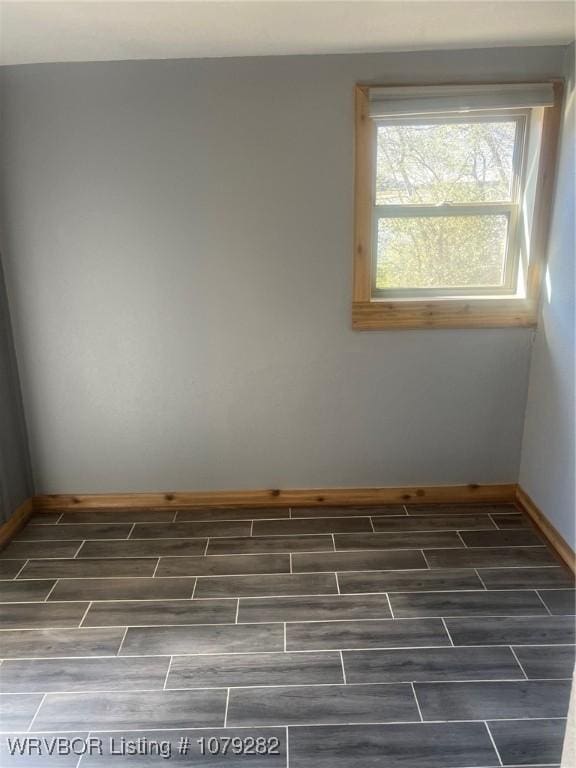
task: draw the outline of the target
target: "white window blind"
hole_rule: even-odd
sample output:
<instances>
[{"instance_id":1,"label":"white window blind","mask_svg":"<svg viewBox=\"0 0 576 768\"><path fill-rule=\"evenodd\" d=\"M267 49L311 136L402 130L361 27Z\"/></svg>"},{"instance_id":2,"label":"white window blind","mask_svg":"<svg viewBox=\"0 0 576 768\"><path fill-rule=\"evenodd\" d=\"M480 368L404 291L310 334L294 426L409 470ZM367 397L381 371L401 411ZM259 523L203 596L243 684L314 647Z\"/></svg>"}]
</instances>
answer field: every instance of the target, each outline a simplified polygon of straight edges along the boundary
<instances>
[{"instance_id":1,"label":"white window blind","mask_svg":"<svg viewBox=\"0 0 576 768\"><path fill-rule=\"evenodd\" d=\"M452 112L463 113L486 110L518 109L554 106L554 92L552 83L527 83L492 85L418 86L404 86L378 87L369 89L370 116L376 118L380 117L403 116Z\"/></svg>"}]
</instances>

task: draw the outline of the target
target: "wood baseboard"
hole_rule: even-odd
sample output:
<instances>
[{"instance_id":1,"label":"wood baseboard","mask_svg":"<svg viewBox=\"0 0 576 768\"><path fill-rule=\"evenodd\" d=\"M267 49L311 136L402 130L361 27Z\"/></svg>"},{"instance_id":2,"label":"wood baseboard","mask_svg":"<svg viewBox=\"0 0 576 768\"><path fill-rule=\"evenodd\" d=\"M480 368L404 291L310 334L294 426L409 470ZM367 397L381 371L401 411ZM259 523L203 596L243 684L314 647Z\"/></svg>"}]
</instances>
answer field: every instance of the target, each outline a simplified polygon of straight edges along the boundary
<instances>
[{"instance_id":1,"label":"wood baseboard","mask_svg":"<svg viewBox=\"0 0 576 768\"><path fill-rule=\"evenodd\" d=\"M0 526L0 550L4 549L11 540L24 526L30 517L34 509L32 498L28 498L22 503L8 519L7 521Z\"/></svg>"},{"instance_id":2,"label":"wood baseboard","mask_svg":"<svg viewBox=\"0 0 576 768\"><path fill-rule=\"evenodd\" d=\"M213 491L196 492L151 493L91 494L62 494L38 496L34 498L34 509L39 510L63 509L68 511L99 508L118 509L150 507L162 509L229 506L240 507L297 506L365 506L394 503L448 503L515 502L516 484L486 485L464 485L313 489Z\"/></svg>"},{"instance_id":3,"label":"wood baseboard","mask_svg":"<svg viewBox=\"0 0 576 768\"><path fill-rule=\"evenodd\" d=\"M516 491L516 500L521 509L528 515L535 526L560 559L572 572L576 574L576 557L575 553L560 533L535 503L529 495L518 485Z\"/></svg>"},{"instance_id":4,"label":"wood baseboard","mask_svg":"<svg viewBox=\"0 0 576 768\"><path fill-rule=\"evenodd\" d=\"M404 504L421 503L440 504L513 503L527 514L559 558L572 572L576 574L576 557L571 547L525 491L517 484L497 484L487 485L469 484L462 485L311 489L287 489L220 491L98 494L57 494L37 496L24 502L5 524L0 527L0 549L5 546L25 524L33 511L104 509L125 509L149 507L170 510L177 508L212 507L325 506L371 506L397 503Z\"/></svg>"}]
</instances>

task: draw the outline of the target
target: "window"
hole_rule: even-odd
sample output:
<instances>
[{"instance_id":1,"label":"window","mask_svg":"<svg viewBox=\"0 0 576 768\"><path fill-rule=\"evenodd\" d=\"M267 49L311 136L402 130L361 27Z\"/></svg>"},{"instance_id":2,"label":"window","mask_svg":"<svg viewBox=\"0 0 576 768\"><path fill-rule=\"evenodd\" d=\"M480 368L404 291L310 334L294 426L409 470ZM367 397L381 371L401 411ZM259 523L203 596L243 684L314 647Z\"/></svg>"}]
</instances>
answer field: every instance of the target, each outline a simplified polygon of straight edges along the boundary
<instances>
[{"instance_id":1,"label":"window","mask_svg":"<svg viewBox=\"0 0 576 768\"><path fill-rule=\"evenodd\" d=\"M548 207L559 117L560 85L555 83L501 85L356 88L356 205L354 327L361 329L400 327L463 327L535 324L538 288L548 224Z\"/></svg>"}]
</instances>

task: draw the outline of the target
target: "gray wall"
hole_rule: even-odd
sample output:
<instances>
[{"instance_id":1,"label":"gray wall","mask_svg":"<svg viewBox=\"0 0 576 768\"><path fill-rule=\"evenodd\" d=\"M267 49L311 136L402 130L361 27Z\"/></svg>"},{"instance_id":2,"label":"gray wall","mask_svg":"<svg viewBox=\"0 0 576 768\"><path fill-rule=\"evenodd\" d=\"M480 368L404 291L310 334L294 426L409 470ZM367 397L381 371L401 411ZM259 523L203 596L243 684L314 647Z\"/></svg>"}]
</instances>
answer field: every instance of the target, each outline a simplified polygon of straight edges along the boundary
<instances>
[{"instance_id":1,"label":"gray wall","mask_svg":"<svg viewBox=\"0 0 576 768\"><path fill-rule=\"evenodd\" d=\"M549 250L547 287L543 292L540 320L532 357L520 476L520 483L571 545L576 548L575 518L575 343L575 242L574 229L576 161L574 46L570 47L566 57L566 104Z\"/></svg>"},{"instance_id":2,"label":"gray wall","mask_svg":"<svg viewBox=\"0 0 576 768\"><path fill-rule=\"evenodd\" d=\"M1 213L9 285L37 487L42 492L385 485L412 483L509 482L517 479L532 333L522 329L361 333L350 330L353 175L353 85L356 81L407 82L440 79L524 79L561 75L565 60L562 47L374 55L42 65L4 68L4 118L0 147L3 160Z\"/></svg>"},{"instance_id":3,"label":"gray wall","mask_svg":"<svg viewBox=\"0 0 576 768\"><path fill-rule=\"evenodd\" d=\"M18 373L12 337L10 319L1 260L0 258L0 521L7 519L25 499L32 495L32 485L26 432L18 378Z\"/></svg>"}]
</instances>

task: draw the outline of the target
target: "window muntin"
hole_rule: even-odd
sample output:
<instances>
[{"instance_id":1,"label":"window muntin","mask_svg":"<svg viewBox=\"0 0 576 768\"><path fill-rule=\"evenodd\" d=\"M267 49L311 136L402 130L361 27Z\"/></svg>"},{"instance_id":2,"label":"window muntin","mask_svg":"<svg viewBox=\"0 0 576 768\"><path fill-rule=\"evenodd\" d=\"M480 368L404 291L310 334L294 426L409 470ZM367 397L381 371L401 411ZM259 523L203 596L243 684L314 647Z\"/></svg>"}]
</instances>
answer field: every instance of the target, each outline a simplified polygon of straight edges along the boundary
<instances>
[{"instance_id":1,"label":"window muntin","mask_svg":"<svg viewBox=\"0 0 576 768\"><path fill-rule=\"evenodd\" d=\"M373 191L372 294L373 299L400 298L511 295L516 294L519 256L518 237L519 202L522 190L522 166L528 116L528 110L506 110L500 113L488 112L467 116L451 114L394 119L375 118Z\"/></svg>"}]
</instances>

